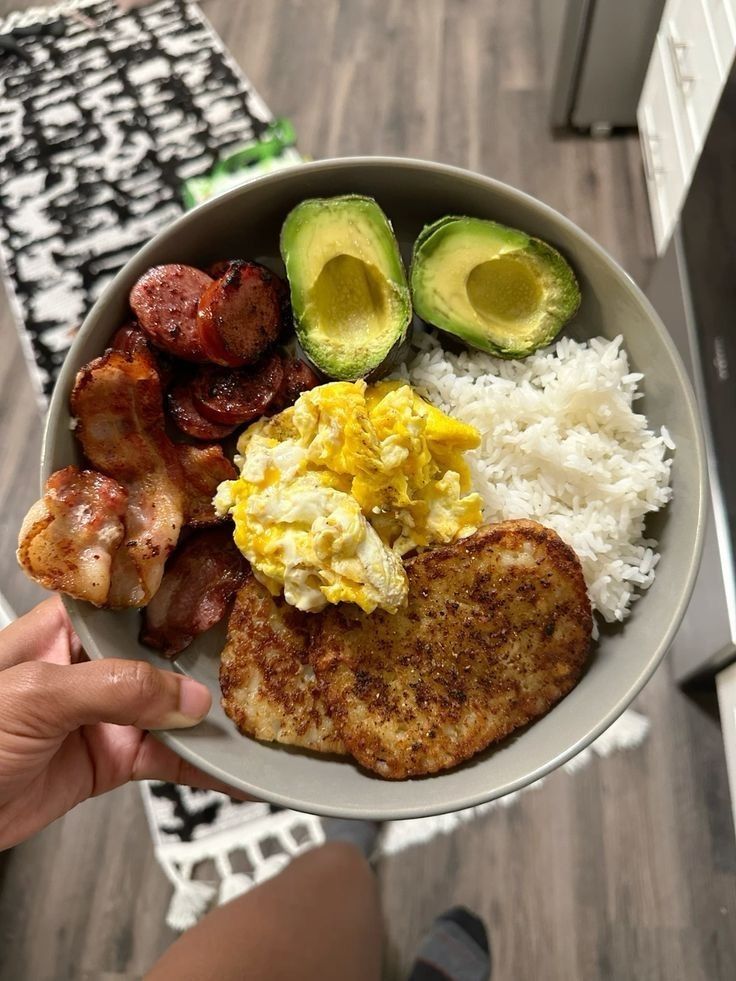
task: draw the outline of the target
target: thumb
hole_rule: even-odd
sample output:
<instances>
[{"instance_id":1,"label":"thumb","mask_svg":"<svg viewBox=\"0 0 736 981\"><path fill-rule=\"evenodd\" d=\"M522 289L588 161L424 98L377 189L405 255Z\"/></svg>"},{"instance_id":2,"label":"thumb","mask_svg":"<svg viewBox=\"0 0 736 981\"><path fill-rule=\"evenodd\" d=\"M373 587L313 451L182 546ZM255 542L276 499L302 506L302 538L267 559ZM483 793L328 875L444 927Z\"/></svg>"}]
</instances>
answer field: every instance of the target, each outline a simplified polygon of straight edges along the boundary
<instances>
[{"instance_id":1,"label":"thumb","mask_svg":"<svg viewBox=\"0 0 736 981\"><path fill-rule=\"evenodd\" d=\"M40 662L19 665L3 672L3 694L6 707L13 706L18 716L32 724L35 735L58 735L86 725L104 722L150 729L181 728L195 725L208 713L212 701L211 694L205 686L183 675L154 668L148 662L106 659L74 665L59 665Z\"/></svg>"}]
</instances>

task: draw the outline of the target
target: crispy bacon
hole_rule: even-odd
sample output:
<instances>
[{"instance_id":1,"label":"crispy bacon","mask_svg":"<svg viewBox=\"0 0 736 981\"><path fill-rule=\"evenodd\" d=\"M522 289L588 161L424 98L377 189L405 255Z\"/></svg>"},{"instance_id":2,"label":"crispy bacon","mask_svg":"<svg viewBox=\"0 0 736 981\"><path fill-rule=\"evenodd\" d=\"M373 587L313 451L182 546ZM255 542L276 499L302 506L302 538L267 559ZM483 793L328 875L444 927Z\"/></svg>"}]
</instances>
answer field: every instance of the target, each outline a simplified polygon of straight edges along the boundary
<instances>
[{"instance_id":1,"label":"crispy bacon","mask_svg":"<svg viewBox=\"0 0 736 981\"><path fill-rule=\"evenodd\" d=\"M78 374L71 397L71 411L76 420L76 434L89 461L98 470L122 484L128 492L128 505L125 517L125 538L114 558L108 605L118 607L145 605L158 590L166 559L176 544L183 521L183 473L177 449L165 433L161 384L154 362L145 352L125 353L113 350L83 367Z\"/></svg>"},{"instance_id":2,"label":"crispy bacon","mask_svg":"<svg viewBox=\"0 0 736 981\"><path fill-rule=\"evenodd\" d=\"M184 476L184 503L185 525L199 527L220 523L223 519L217 517L212 504L212 500L221 481L237 478L237 470L231 461L226 458L219 444L196 446L185 444L178 444L177 449Z\"/></svg>"},{"instance_id":3,"label":"crispy bacon","mask_svg":"<svg viewBox=\"0 0 736 981\"><path fill-rule=\"evenodd\" d=\"M71 397L71 410L75 420L75 432L86 456L96 470L79 471L75 466L58 472L49 479L45 496L30 509L21 532L18 557L26 572L40 583L101 606L117 608L146 605L159 588L167 557L176 545L183 523L197 528L219 523L211 502L220 481L238 476L219 445L193 446L172 443L165 432L160 379L152 355L142 347L131 351L111 350L80 369Z\"/></svg>"},{"instance_id":4,"label":"crispy bacon","mask_svg":"<svg viewBox=\"0 0 736 981\"><path fill-rule=\"evenodd\" d=\"M125 489L113 479L92 471L70 466L54 473L47 481L44 496L31 507L21 527L17 557L27 574L46 588L60 591L98 606L108 605L114 558L124 537L128 495Z\"/></svg>"},{"instance_id":5,"label":"crispy bacon","mask_svg":"<svg viewBox=\"0 0 736 981\"><path fill-rule=\"evenodd\" d=\"M247 564L233 542L230 527L222 527L195 532L177 550L168 563L159 590L145 609L140 641L172 658L186 648L196 636L213 626L223 618L237 590L245 579Z\"/></svg>"}]
</instances>

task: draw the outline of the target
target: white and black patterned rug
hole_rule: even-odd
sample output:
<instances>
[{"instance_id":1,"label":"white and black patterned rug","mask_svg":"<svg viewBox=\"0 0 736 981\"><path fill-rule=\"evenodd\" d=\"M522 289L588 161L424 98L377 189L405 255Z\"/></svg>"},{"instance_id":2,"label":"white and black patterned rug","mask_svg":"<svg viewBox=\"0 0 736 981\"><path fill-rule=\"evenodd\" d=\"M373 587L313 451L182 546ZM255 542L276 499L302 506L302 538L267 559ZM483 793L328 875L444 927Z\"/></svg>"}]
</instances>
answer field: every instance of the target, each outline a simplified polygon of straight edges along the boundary
<instances>
[{"instance_id":1,"label":"white and black patterned rug","mask_svg":"<svg viewBox=\"0 0 736 981\"><path fill-rule=\"evenodd\" d=\"M0 35L12 34L23 56L0 52L0 251L14 312L39 393L48 395L71 341L87 311L124 262L159 229L183 212L182 183L209 172L219 157L267 134L271 113L222 44L196 4L187 0L164 0L123 13L112 0L88 0L10 16L0 23ZM53 32L25 36L27 27Z\"/></svg>"}]
</instances>

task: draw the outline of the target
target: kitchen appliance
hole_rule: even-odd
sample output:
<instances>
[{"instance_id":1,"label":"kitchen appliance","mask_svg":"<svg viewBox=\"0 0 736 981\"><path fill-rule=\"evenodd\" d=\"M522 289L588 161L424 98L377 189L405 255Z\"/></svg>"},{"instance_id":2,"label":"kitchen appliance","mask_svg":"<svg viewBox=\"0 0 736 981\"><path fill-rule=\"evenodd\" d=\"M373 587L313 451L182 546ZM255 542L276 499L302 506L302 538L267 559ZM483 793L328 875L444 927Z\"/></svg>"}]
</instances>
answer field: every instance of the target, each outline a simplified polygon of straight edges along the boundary
<instances>
[{"instance_id":1,"label":"kitchen appliance","mask_svg":"<svg viewBox=\"0 0 736 981\"><path fill-rule=\"evenodd\" d=\"M543 33L547 56L548 76L552 92L551 122L554 127L589 130L595 135L607 135L613 127L632 127L636 125L636 110L665 0L546 0L541 9Z\"/></svg>"}]
</instances>

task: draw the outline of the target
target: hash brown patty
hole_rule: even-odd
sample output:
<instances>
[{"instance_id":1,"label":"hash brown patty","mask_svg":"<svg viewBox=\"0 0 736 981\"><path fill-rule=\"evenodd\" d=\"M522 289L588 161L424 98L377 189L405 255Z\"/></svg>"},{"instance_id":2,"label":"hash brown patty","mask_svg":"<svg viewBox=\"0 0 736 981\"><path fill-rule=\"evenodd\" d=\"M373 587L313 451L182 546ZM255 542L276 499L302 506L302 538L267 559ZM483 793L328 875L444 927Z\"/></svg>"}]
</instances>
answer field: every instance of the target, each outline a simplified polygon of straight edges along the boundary
<instances>
[{"instance_id":1,"label":"hash brown patty","mask_svg":"<svg viewBox=\"0 0 736 981\"><path fill-rule=\"evenodd\" d=\"M349 605L331 607L320 616L311 657L327 708L348 751L364 766L385 778L398 779L427 774L452 767L545 713L575 686L582 674L591 646L592 616L579 559L555 532L533 521L517 520L484 527L461 541L426 551L405 563L410 586L408 605L392 615L380 610L368 615Z\"/></svg>"},{"instance_id":2,"label":"hash brown patty","mask_svg":"<svg viewBox=\"0 0 736 981\"><path fill-rule=\"evenodd\" d=\"M281 742L320 752L345 754L345 747L336 733L321 698L314 672L308 660L312 632L318 621L318 615L303 613L288 604L280 597L274 597L251 573L238 593L228 626L227 642L221 657L220 682L224 711L243 733L261 740Z\"/></svg>"}]
</instances>

